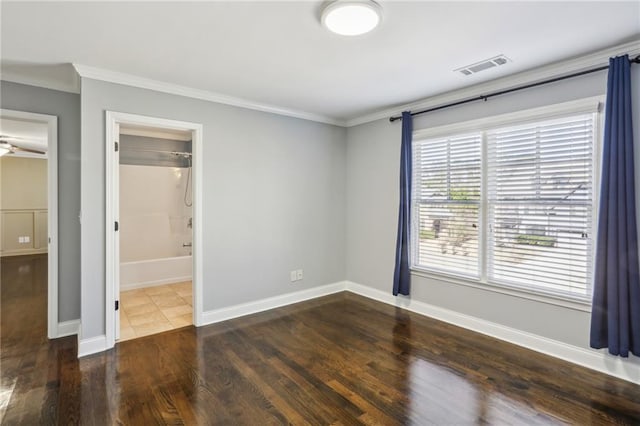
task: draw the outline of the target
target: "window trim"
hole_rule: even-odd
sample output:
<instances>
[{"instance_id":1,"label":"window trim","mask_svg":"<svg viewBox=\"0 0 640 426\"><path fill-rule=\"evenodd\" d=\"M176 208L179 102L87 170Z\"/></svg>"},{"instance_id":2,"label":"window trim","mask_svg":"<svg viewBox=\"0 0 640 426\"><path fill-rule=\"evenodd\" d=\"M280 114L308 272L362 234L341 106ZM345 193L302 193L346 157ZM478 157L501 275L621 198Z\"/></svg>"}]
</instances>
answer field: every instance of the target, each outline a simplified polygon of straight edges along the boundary
<instances>
[{"instance_id":1,"label":"window trim","mask_svg":"<svg viewBox=\"0 0 640 426\"><path fill-rule=\"evenodd\" d=\"M541 292L530 291L524 288L492 283L493 282L482 282L462 276L453 274L418 268L411 268L411 276L434 280L460 286L469 287L494 293L497 293L519 298L563 307L584 312L591 312L591 300L583 299L564 298L555 294L549 294Z\"/></svg>"},{"instance_id":2,"label":"window trim","mask_svg":"<svg viewBox=\"0 0 640 426\"><path fill-rule=\"evenodd\" d=\"M477 131L481 131L488 127L497 127L521 124L552 118L565 114L573 114L601 112L602 107L605 101L605 96L601 95L545 106L528 109L471 120L459 123L448 124L435 127L416 130L413 133L413 140L451 136L449 135L460 133Z\"/></svg>"},{"instance_id":3,"label":"window trim","mask_svg":"<svg viewBox=\"0 0 640 426\"><path fill-rule=\"evenodd\" d=\"M547 292L542 289L537 290L508 284L489 281L488 276L486 245L487 241L486 223L488 211L487 184L487 153L488 149L485 132L493 128L551 119L565 115L597 113L594 123L593 160L593 196L594 214L592 218L592 228L595 233L597 221L597 209L599 202L600 162L603 126L603 114L600 113L605 100L604 95L587 98L472 120L464 122L413 131L413 144L425 139L451 136L463 133L482 132L481 161L482 176L481 183L481 195L479 217L479 256L480 278L478 279L450 272L422 267L414 263L414 240L417 230L416 224L412 223L410 270L412 275L480 289L583 311L591 312L591 295L585 296ZM594 257L596 242L594 237L592 255ZM593 285L587 284L590 289Z\"/></svg>"}]
</instances>

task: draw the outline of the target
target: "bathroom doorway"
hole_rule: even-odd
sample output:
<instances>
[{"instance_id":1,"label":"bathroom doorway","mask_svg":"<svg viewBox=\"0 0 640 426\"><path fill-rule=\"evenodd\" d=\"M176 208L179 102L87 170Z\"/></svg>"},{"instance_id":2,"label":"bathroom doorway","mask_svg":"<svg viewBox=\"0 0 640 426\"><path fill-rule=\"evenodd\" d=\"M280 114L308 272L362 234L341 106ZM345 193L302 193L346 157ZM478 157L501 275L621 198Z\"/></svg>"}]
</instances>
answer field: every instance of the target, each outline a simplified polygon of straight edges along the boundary
<instances>
[{"instance_id":1,"label":"bathroom doorway","mask_svg":"<svg viewBox=\"0 0 640 426\"><path fill-rule=\"evenodd\" d=\"M107 342L110 348L115 343L190 325L199 325L201 314L201 275L199 241L200 181L201 171L198 161L198 154L201 142L201 126L196 124L107 112L107 139L115 142L107 154L107 292L111 291L111 305L107 296Z\"/></svg>"},{"instance_id":2,"label":"bathroom doorway","mask_svg":"<svg viewBox=\"0 0 640 426\"><path fill-rule=\"evenodd\" d=\"M192 151L191 132L144 128L121 125L119 137L119 198L120 280L120 332L117 340L123 341L186 326L193 324L192 293Z\"/></svg>"}]
</instances>

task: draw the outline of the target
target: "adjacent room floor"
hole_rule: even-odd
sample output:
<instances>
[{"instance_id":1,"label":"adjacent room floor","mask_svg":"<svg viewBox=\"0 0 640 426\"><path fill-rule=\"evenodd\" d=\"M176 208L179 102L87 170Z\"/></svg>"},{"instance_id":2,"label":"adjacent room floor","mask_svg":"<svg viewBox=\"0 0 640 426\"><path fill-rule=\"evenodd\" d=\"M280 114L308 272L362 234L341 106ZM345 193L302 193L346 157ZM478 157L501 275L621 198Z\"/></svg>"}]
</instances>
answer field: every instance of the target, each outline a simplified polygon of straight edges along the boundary
<instances>
[{"instance_id":1,"label":"adjacent room floor","mask_svg":"<svg viewBox=\"0 0 640 426\"><path fill-rule=\"evenodd\" d=\"M522 425L543 424L640 424L640 386L457 327L345 292L200 328L191 326L119 343L110 351L78 359L76 336L50 341L46 339L46 258L2 259L1 304L1 424L128 424L248 425L265 424L369 424L464 425L481 423Z\"/></svg>"},{"instance_id":2,"label":"adjacent room floor","mask_svg":"<svg viewBox=\"0 0 640 426\"><path fill-rule=\"evenodd\" d=\"M190 325L193 323L192 310L192 282L188 281L126 291L120 293L120 341L124 341Z\"/></svg>"},{"instance_id":3,"label":"adjacent room floor","mask_svg":"<svg viewBox=\"0 0 640 426\"><path fill-rule=\"evenodd\" d=\"M46 254L39 255L0 257L0 424L12 424L7 421L12 417L3 417L8 407L18 406L20 413L24 411L23 407L25 403L38 400L31 397L24 398L26 393L43 395L47 380L47 358L52 355L52 362L57 362L56 348L60 345L56 342L52 342L50 347L47 337L47 282L48 258ZM22 415L13 421L18 424Z\"/></svg>"}]
</instances>

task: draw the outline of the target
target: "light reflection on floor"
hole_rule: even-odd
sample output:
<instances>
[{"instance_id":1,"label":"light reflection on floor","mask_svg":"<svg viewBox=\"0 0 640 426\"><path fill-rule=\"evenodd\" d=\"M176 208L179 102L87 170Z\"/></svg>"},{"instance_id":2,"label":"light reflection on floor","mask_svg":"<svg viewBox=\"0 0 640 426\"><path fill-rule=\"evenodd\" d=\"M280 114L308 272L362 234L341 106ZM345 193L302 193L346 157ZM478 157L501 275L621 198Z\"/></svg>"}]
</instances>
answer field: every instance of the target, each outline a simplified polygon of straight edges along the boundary
<instances>
[{"instance_id":1,"label":"light reflection on floor","mask_svg":"<svg viewBox=\"0 0 640 426\"><path fill-rule=\"evenodd\" d=\"M414 425L442 424L520 424L535 425L564 424L563 421L538 412L534 408L492 389L490 384L474 383L478 378L468 379L452 372L445 367L434 364L419 358L412 358L407 380L410 394L409 418ZM451 417L451 406L456 406L455 417Z\"/></svg>"},{"instance_id":2,"label":"light reflection on floor","mask_svg":"<svg viewBox=\"0 0 640 426\"><path fill-rule=\"evenodd\" d=\"M6 380L6 384L4 379L0 383L0 423L3 417L7 406L13 394L14 389L16 385L17 378L16 378Z\"/></svg>"}]
</instances>

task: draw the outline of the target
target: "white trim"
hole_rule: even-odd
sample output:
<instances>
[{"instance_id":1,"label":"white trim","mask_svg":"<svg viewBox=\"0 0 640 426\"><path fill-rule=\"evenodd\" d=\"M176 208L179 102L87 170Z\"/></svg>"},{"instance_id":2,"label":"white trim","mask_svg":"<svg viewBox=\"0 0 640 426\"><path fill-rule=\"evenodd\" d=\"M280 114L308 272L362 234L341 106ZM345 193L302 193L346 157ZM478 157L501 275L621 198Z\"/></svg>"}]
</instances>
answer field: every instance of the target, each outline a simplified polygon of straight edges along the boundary
<instances>
[{"instance_id":1,"label":"white trim","mask_svg":"<svg viewBox=\"0 0 640 426\"><path fill-rule=\"evenodd\" d=\"M127 284L120 284L120 291L126 291L136 289L152 287L157 286L179 282L188 281L192 281L192 275L186 276L174 277L158 280L139 282Z\"/></svg>"},{"instance_id":2,"label":"white trim","mask_svg":"<svg viewBox=\"0 0 640 426\"><path fill-rule=\"evenodd\" d=\"M487 133L505 126L521 125L542 120L556 119L560 117L581 114L594 114L594 131L600 118L599 112L605 101L605 95L586 98L472 120L413 131L413 144L420 144L429 139L450 137L466 134L482 134L481 153L481 199L479 203L479 234L478 257L479 276L473 276L438 268L428 268L423 265L413 264L413 258L410 267L413 274L429 279L436 279L452 283L510 295L583 311L590 311L591 294L574 294L566 292L546 290L542 287L534 285L529 286L489 281L488 266L490 251L487 245L488 205L488 189ZM593 162L593 208L597 210L597 190L599 183L596 172L598 165ZM601 143L601 134L594 132L593 145L593 153L599 152ZM411 239L412 253L418 253L418 240ZM594 235L593 226L595 214L593 214L590 234ZM594 262L593 254L590 250L587 255L591 255L591 262ZM587 289L591 288L591 283L587 281ZM416 230L413 235L418 235Z\"/></svg>"},{"instance_id":3,"label":"white trim","mask_svg":"<svg viewBox=\"0 0 640 426\"><path fill-rule=\"evenodd\" d=\"M97 353L105 351L111 347L107 345L107 337L103 335L98 336L86 339L78 339L78 358Z\"/></svg>"},{"instance_id":4,"label":"white trim","mask_svg":"<svg viewBox=\"0 0 640 426\"><path fill-rule=\"evenodd\" d=\"M328 295L346 291L448 323L548 355L640 385L640 363L626 362L618 357L612 357L602 350L596 350L578 347L495 323L415 300L408 297L396 297L391 294L374 288L348 281L343 281L309 289L204 312L199 326L212 324ZM104 351L112 347L107 344L107 339L104 335L84 340L79 339L78 357Z\"/></svg>"},{"instance_id":5,"label":"white trim","mask_svg":"<svg viewBox=\"0 0 640 426\"><path fill-rule=\"evenodd\" d=\"M73 66L81 77L140 88L181 96L259 111L302 119L339 126L345 126L345 122L335 118L318 114L276 106L205 90L197 89L161 81L140 77L133 75L74 63Z\"/></svg>"},{"instance_id":6,"label":"white trim","mask_svg":"<svg viewBox=\"0 0 640 426\"><path fill-rule=\"evenodd\" d=\"M48 231L49 237L48 260L48 289L49 332L50 338L58 337L53 334L58 330L54 330L52 323L58 323L58 302L59 297L58 268L58 139L58 125L56 116L49 116L47 120L48 128L48 134L47 141L48 147L47 152L48 160L47 164L48 170Z\"/></svg>"},{"instance_id":7,"label":"white trim","mask_svg":"<svg viewBox=\"0 0 640 426\"><path fill-rule=\"evenodd\" d=\"M27 120L46 124L48 128L47 142L48 146L47 168L48 172L48 211L47 215L49 244L47 249L48 255L48 330L47 334L49 339L58 337L58 266L58 141L58 116L5 109L0 109L0 116L12 119Z\"/></svg>"},{"instance_id":8,"label":"white trim","mask_svg":"<svg viewBox=\"0 0 640 426\"><path fill-rule=\"evenodd\" d=\"M386 292L366 286L352 282L346 282L347 291L387 304L400 307L404 309L508 342L588 368L635 383L640 385L640 363L626 362L619 358L608 355L602 351L578 347L495 323L415 300L408 297L394 297L390 291Z\"/></svg>"},{"instance_id":9,"label":"white trim","mask_svg":"<svg viewBox=\"0 0 640 426\"><path fill-rule=\"evenodd\" d=\"M192 252L193 298L192 303L194 308L193 317L193 325L200 326L203 322L203 299L204 301L203 288L204 277L203 270L203 227L204 218L203 209L203 189L204 185L203 174L204 169L203 160L203 128L202 124L185 123L187 130L191 130L193 135L192 144Z\"/></svg>"},{"instance_id":10,"label":"white trim","mask_svg":"<svg viewBox=\"0 0 640 426\"><path fill-rule=\"evenodd\" d=\"M542 120L548 118L555 118L561 115L568 114L594 113L599 111L605 100L605 96L602 95L550 105L476 119L463 122L428 128L417 130L413 132L413 142L428 138L433 138L441 136L448 136L460 133L471 132L480 130L485 131L495 127L506 126L513 124L524 124L527 122Z\"/></svg>"},{"instance_id":11,"label":"white trim","mask_svg":"<svg viewBox=\"0 0 640 426\"><path fill-rule=\"evenodd\" d=\"M316 298L340 292L345 291L346 287L346 282L338 282L331 284L315 287L305 290L285 294L268 298L204 312L202 325L211 324L235 318L260 312Z\"/></svg>"},{"instance_id":12,"label":"white trim","mask_svg":"<svg viewBox=\"0 0 640 426\"><path fill-rule=\"evenodd\" d=\"M5 67L2 71L1 81L5 81L20 84L31 86L40 87L46 89L70 93L79 94L80 90L79 78L77 78L77 74L73 72L73 76L76 81L69 83L63 82L58 80L31 76L26 76L12 71L8 71Z\"/></svg>"},{"instance_id":13,"label":"white trim","mask_svg":"<svg viewBox=\"0 0 640 426\"><path fill-rule=\"evenodd\" d=\"M114 142L119 141L119 123L112 112L106 110L105 127L105 221L105 332L107 348L115 345L117 334L119 316L114 313L114 301L120 297L116 294L119 287L119 252L118 242L114 230L114 223L119 220L118 189L118 162L117 155L114 150Z\"/></svg>"},{"instance_id":14,"label":"white trim","mask_svg":"<svg viewBox=\"0 0 640 426\"><path fill-rule=\"evenodd\" d=\"M75 319L77 320L72 320L58 323L57 328L57 338L73 335L78 335L80 331L80 326L81 324L79 319Z\"/></svg>"},{"instance_id":15,"label":"white trim","mask_svg":"<svg viewBox=\"0 0 640 426\"><path fill-rule=\"evenodd\" d=\"M183 141L191 141L191 134L187 134L180 132L172 132L164 130L159 130L143 128L120 128L120 135L136 136L149 137L147 138L165 139Z\"/></svg>"},{"instance_id":16,"label":"white trim","mask_svg":"<svg viewBox=\"0 0 640 426\"><path fill-rule=\"evenodd\" d=\"M487 82L473 85L468 87L436 95L410 103L400 105L352 119L346 120L346 128L398 115L400 111L415 111L434 107L457 101L476 97L493 92L540 81L555 77L569 74L600 66L607 65L610 57L628 53L631 57L640 54L640 40L635 40L630 42L604 49L585 55L561 61Z\"/></svg>"},{"instance_id":17,"label":"white trim","mask_svg":"<svg viewBox=\"0 0 640 426\"><path fill-rule=\"evenodd\" d=\"M591 312L591 304L589 300L572 299L564 298L555 294L550 294L529 290L523 287L510 286L505 284L496 284L489 281L483 282L477 279L454 275L450 273L419 269L414 266L411 269L411 275L413 275L432 280L443 281L447 283L469 287L491 292L503 294L520 298L553 305L580 311Z\"/></svg>"},{"instance_id":18,"label":"white trim","mask_svg":"<svg viewBox=\"0 0 640 426\"><path fill-rule=\"evenodd\" d=\"M0 257L10 257L17 256L30 255L43 254L47 254L47 249L23 249L25 250L15 251L4 251L0 253Z\"/></svg>"},{"instance_id":19,"label":"white trim","mask_svg":"<svg viewBox=\"0 0 640 426\"><path fill-rule=\"evenodd\" d=\"M192 88L80 64L72 64L77 74L81 77L104 81L136 87L229 105L345 127L352 127L396 115L401 111L425 109L464 99L472 98L492 92L535 82L588 69L594 67L606 65L608 58L627 53L631 56L640 54L639 39L630 42L614 46L585 55L572 58L482 83L439 94L413 102L390 107L368 114L349 119L343 119L271 105L214 92ZM80 84L76 82L72 85L51 81L26 77L4 71L1 80L73 93L80 93Z\"/></svg>"},{"instance_id":20,"label":"white trim","mask_svg":"<svg viewBox=\"0 0 640 426\"><path fill-rule=\"evenodd\" d=\"M193 213L193 224L193 252L192 256L193 266L193 323L197 326L202 325L203 301L203 263L202 259L203 251L202 225L203 213L202 209L203 193L203 162L202 158L203 128L202 124L110 111L106 111L106 184L105 201L106 251L105 256L106 278L105 300L106 348L110 348L115 345L116 335L116 315L113 308L116 298L115 289L119 286L119 259L116 259L118 245L116 236L113 230L113 223L118 220L118 208L116 199L118 172L113 166L116 162L116 155L111 144L118 139L118 128L120 124L136 125L185 131L192 132Z\"/></svg>"}]
</instances>

